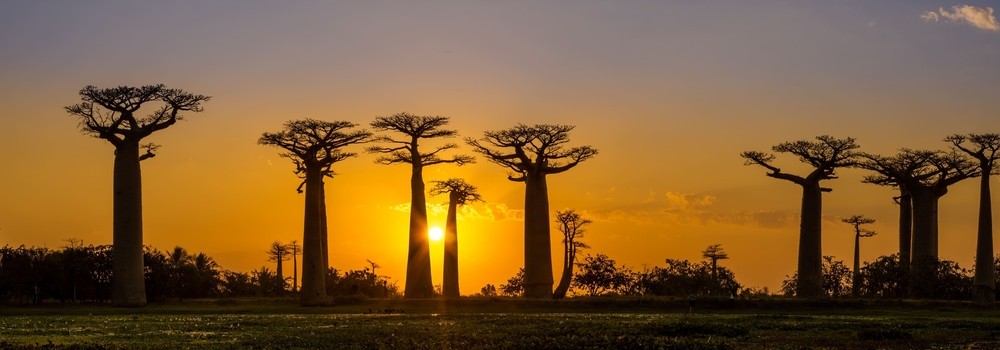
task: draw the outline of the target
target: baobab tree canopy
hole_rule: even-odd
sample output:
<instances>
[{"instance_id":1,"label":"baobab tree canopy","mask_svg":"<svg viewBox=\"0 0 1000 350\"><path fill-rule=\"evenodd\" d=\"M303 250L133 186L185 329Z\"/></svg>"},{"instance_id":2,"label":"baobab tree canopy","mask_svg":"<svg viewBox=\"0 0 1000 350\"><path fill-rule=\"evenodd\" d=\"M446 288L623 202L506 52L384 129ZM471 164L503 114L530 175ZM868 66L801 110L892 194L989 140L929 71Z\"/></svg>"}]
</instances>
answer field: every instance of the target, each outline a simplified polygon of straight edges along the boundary
<instances>
[{"instance_id":1,"label":"baobab tree canopy","mask_svg":"<svg viewBox=\"0 0 1000 350\"><path fill-rule=\"evenodd\" d=\"M457 205L463 205L474 202L483 201L482 197L478 192L477 187L466 182L465 180L457 178L452 178L444 181L434 181L434 186L430 191L431 195L451 194Z\"/></svg>"},{"instance_id":2,"label":"baobab tree canopy","mask_svg":"<svg viewBox=\"0 0 1000 350\"><path fill-rule=\"evenodd\" d=\"M858 155L855 150L859 147L853 138L840 139L825 135L816 137L816 141L801 140L781 143L772 147L773 152L793 154L804 163L811 165L814 169L808 174L803 176L786 173L772 164L776 157L772 154L758 151L748 151L741 153L746 165L758 165L768 170L767 176L792 182L802 187L803 193L801 213L796 294L800 296L811 297L823 295L822 261L822 192L830 192L830 188L820 186L821 181L837 178L834 171L838 168L856 165Z\"/></svg>"},{"instance_id":3,"label":"baobab tree canopy","mask_svg":"<svg viewBox=\"0 0 1000 350\"><path fill-rule=\"evenodd\" d=\"M525 183L525 296L533 298L552 298L552 273L550 244L549 212L546 175L565 172L597 154L597 150L589 146L567 147L570 132L575 127L568 125L539 124L532 126L519 124L512 128L498 131L486 131L481 139L466 138L466 142L489 161L508 169L508 180Z\"/></svg>"},{"instance_id":4,"label":"baobab tree canopy","mask_svg":"<svg viewBox=\"0 0 1000 350\"><path fill-rule=\"evenodd\" d=\"M117 306L140 306L146 304L142 247L143 243L141 170L140 161L154 157L157 145L150 143L141 146L147 150L143 155L139 155L140 143L145 137L171 126L183 118L182 111L200 112L202 103L209 100L208 96L193 94L177 89L169 89L162 84L137 87L122 86L102 89L88 85L79 92L82 102L65 108L68 113L79 118L80 128L84 134L107 140L115 147L114 175L113 254L113 304ZM159 106L142 116L135 115L147 103Z\"/></svg>"}]
</instances>

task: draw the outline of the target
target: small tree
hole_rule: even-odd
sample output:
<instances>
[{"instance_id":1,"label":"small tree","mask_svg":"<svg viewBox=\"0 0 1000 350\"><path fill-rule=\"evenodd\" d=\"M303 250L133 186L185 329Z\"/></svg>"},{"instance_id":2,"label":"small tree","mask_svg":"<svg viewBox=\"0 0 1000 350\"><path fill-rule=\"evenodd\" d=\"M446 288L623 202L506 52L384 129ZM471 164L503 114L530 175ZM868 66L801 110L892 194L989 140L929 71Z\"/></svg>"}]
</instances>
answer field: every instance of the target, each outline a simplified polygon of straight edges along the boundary
<instances>
[{"instance_id":1,"label":"small tree","mask_svg":"<svg viewBox=\"0 0 1000 350\"><path fill-rule=\"evenodd\" d=\"M298 279L297 258L301 253L301 247L295 239L288 244L289 252L291 255L291 259L293 263L292 289L293 293L298 291Z\"/></svg>"},{"instance_id":2,"label":"small tree","mask_svg":"<svg viewBox=\"0 0 1000 350\"><path fill-rule=\"evenodd\" d=\"M450 138L457 135L457 131L444 129L449 122L449 118L440 116L419 116L406 113L399 113L391 116L377 117L370 126L377 131L387 131L402 134L400 138L385 136L378 137L374 140L389 146L374 146L367 149L369 153L383 154L375 161L382 165L407 164L411 165L411 177L410 181L411 193L408 255L406 280L404 290L404 298L426 298L434 295L431 273L427 224L425 189L422 175L424 167L449 163L461 166L473 162L475 158L465 155L457 155L447 158L440 156L441 152L456 148L458 144L450 143L436 147L431 152L421 152L419 143L420 139Z\"/></svg>"},{"instance_id":3,"label":"small tree","mask_svg":"<svg viewBox=\"0 0 1000 350\"><path fill-rule=\"evenodd\" d=\"M94 86L87 86L78 92L83 102L65 108L68 113L79 118L80 127L85 135L103 139L111 143L115 149L113 180L113 242L114 246L112 304L116 306L142 306L146 304L143 259L141 161L154 157L159 146L152 143L141 143L145 138L182 120L181 112L202 112L202 103L210 100L208 96L192 94L178 89L169 89L161 84L138 87L121 86L114 88L100 89ZM146 104L159 104L160 106L145 116L136 116L137 112ZM140 154L140 149L144 149L145 153Z\"/></svg>"},{"instance_id":4,"label":"small tree","mask_svg":"<svg viewBox=\"0 0 1000 350\"><path fill-rule=\"evenodd\" d=\"M712 271L712 277L714 281L718 281L718 276L717 272L718 268L717 261L720 260L729 259L728 255L723 249L720 244L712 244L705 249L702 253L703 258L709 259L711 261Z\"/></svg>"},{"instance_id":5,"label":"small tree","mask_svg":"<svg viewBox=\"0 0 1000 350\"><path fill-rule=\"evenodd\" d=\"M480 293L482 296L487 297L495 297L498 295L496 286L495 286L491 284L486 284L485 286L481 288Z\"/></svg>"},{"instance_id":6,"label":"small tree","mask_svg":"<svg viewBox=\"0 0 1000 350\"><path fill-rule=\"evenodd\" d=\"M283 275L283 261L289 260L291 252L290 247L278 241L274 241L271 245L269 249L267 250L268 260L276 263L276 268L275 273L278 279L282 281L287 280ZM284 282L282 282L282 290L284 290Z\"/></svg>"},{"instance_id":7,"label":"small tree","mask_svg":"<svg viewBox=\"0 0 1000 350\"><path fill-rule=\"evenodd\" d=\"M822 257L822 193L832 191L832 189L820 186L822 181L836 179L835 169L853 166L857 159L857 154L854 150L859 148L854 138L839 139L826 135L816 137L816 141L798 141L781 143L772 147L773 152L788 153L798 157L803 162L812 165L813 169L806 177L786 173L771 164L775 158L773 154L754 151L743 152L741 156L745 159L745 165L758 165L768 170L767 176L791 182L803 188L801 210L798 261L798 278L796 295L802 297L815 297L823 294Z\"/></svg>"},{"instance_id":8,"label":"small tree","mask_svg":"<svg viewBox=\"0 0 1000 350\"><path fill-rule=\"evenodd\" d=\"M566 148L570 133L575 127L568 125L554 125L542 124L531 126L519 124L511 129L485 132L481 139L466 138L466 142L488 160L509 170L508 180L525 183L524 243L525 296L532 298L551 298L553 281L549 216L546 175L565 172L597 154L597 150L589 146Z\"/></svg>"},{"instance_id":9,"label":"small tree","mask_svg":"<svg viewBox=\"0 0 1000 350\"><path fill-rule=\"evenodd\" d=\"M342 150L346 146L365 142L371 137L371 133L365 130L350 131L357 125L347 121L329 122L312 119L285 122L284 130L274 133L264 133L257 142L262 145L277 146L285 151L281 156L292 160L296 168L295 173L304 179L299 188L305 185L305 210L302 247L303 253L303 271L300 301L302 305L317 305L330 302L327 296L325 285L325 278L328 252L324 243L327 235L326 222L324 178L333 176L332 165L356 155Z\"/></svg>"},{"instance_id":10,"label":"small tree","mask_svg":"<svg viewBox=\"0 0 1000 350\"><path fill-rule=\"evenodd\" d=\"M476 188L461 179L454 178L444 181L434 181L435 187L431 189L430 195L449 194L449 204L444 241L444 254L442 296L449 298L456 298L460 296L458 277L458 240L457 217L457 208L470 202L483 201Z\"/></svg>"},{"instance_id":11,"label":"small tree","mask_svg":"<svg viewBox=\"0 0 1000 350\"><path fill-rule=\"evenodd\" d=\"M578 213L573 210L567 210L565 211L557 211L557 216L556 221L558 230L563 234L564 252L564 261L561 279L553 294L553 298L558 299L564 298L572 282L573 268L577 261L576 257L578 252L589 247L586 243L578 240L584 236L585 231L583 227L593 222L584 218Z\"/></svg>"},{"instance_id":12,"label":"small tree","mask_svg":"<svg viewBox=\"0 0 1000 350\"><path fill-rule=\"evenodd\" d=\"M521 268L515 275L508 279L506 284L501 284L499 288L501 294L505 296L512 297L520 297L524 295L524 268Z\"/></svg>"},{"instance_id":13,"label":"small tree","mask_svg":"<svg viewBox=\"0 0 1000 350\"><path fill-rule=\"evenodd\" d=\"M624 267L618 267L614 260L603 254L598 254L595 256L586 256L583 263L576 264L580 267L580 273L574 277L574 282L579 286L587 291L588 295L593 296L601 295L607 292L615 290L629 283L627 271Z\"/></svg>"},{"instance_id":14,"label":"small tree","mask_svg":"<svg viewBox=\"0 0 1000 350\"><path fill-rule=\"evenodd\" d=\"M833 256L824 256L822 265L823 281L823 289L824 295L832 297L839 297L846 296L850 287L851 273L850 269L845 265L843 261L835 260ZM796 284L799 280L796 273L790 277L786 276L786 280L782 281L782 291L783 295L794 296L798 289Z\"/></svg>"},{"instance_id":15,"label":"small tree","mask_svg":"<svg viewBox=\"0 0 1000 350\"><path fill-rule=\"evenodd\" d=\"M867 218L862 215L854 215L854 216L842 219L842 222L850 224L853 226L855 235L854 240L854 254L852 280L852 296L856 297L860 296L861 281L860 268L860 238L874 237L877 233L875 231L862 228L861 226L874 223L876 219Z\"/></svg>"}]
</instances>

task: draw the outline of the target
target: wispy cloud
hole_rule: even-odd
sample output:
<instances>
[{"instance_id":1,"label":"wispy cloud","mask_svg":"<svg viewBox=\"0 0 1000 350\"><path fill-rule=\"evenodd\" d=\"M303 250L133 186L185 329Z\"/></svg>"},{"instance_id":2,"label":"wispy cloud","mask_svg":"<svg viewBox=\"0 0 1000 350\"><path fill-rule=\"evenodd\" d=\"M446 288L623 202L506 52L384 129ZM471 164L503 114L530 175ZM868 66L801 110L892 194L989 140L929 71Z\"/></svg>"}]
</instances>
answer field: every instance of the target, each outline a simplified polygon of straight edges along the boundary
<instances>
[{"instance_id":1,"label":"wispy cloud","mask_svg":"<svg viewBox=\"0 0 1000 350\"><path fill-rule=\"evenodd\" d=\"M944 21L954 23L961 23L968 24L981 29L993 31L1000 31L1000 23L994 15L992 7L980 7L969 5L960 5L952 7L950 11L944 8L939 8L937 12L933 11L924 12L920 18L929 22L939 22Z\"/></svg>"},{"instance_id":2,"label":"wispy cloud","mask_svg":"<svg viewBox=\"0 0 1000 350\"><path fill-rule=\"evenodd\" d=\"M769 229L787 228L797 225L799 217L797 212L773 211L761 211L729 212L721 211L714 207L717 198L713 195L703 194L693 194L673 192L666 192L659 195L652 195L643 200L624 206L612 205L608 208L601 209L585 210L586 214L596 220L610 222L628 222L646 224L684 225L688 226L717 225L748 226Z\"/></svg>"}]
</instances>

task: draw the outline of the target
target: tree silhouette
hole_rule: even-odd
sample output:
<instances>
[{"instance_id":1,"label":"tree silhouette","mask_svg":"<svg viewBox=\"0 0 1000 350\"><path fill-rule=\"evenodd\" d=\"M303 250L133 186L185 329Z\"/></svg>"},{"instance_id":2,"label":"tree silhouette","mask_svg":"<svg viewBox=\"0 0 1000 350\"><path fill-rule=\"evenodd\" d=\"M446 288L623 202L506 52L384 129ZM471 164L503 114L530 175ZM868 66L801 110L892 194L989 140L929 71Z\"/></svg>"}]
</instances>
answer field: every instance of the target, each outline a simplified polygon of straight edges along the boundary
<instances>
[{"instance_id":1,"label":"tree silhouette","mask_svg":"<svg viewBox=\"0 0 1000 350\"><path fill-rule=\"evenodd\" d=\"M525 183L525 212L524 216L525 234L525 255L524 259L525 281L525 296L531 298L551 298L553 281L550 244L550 228L546 176L564 172L597 154L597 150L589 146L566 148L570 133L575 126L539 124L532 126L520 124L510 129L495 131L486 131L481 139L466 138L466 142L490 161L509 169L508 180Z\"/></svg>"},{"instance_id":2,"label":"tree silhouette","mask_svg":"<svg viewBox=\"0 0 1000 350\"><path fill-rule=\"evenodd\" d=\"M980 200L978 225L973 297L973 301L982 305L994 305L996 298L995 288L996 284L993 245L990 176L997 172L997 160L1000 160L1000 134L983 134L953 135L944 139L956 148L969 155L977 161L981 178L980 187Z\"/></svg>"},{"instance_id":3,"label":"tree silhouette","mask_svg":"<svg viewBox=\"0 0 1000 350\"><path fill-rule=\"evenodd\" d=\"M573 268L576 262L577 253L581 250L589 247L586 243L578 240L584 236L585 232L583 227L593 222L584 218L578 213L573 210L567 210L565 211L557 211L556 220L558 230L563 234L564 252L563 269L560 281L553 293L553 298L558 299L564 298L571 284L573 275Z\"/></svg>"},{"instance_id":4,"label":"tree silhouette","mask_svg":"<svg viewBox=\"0 0 1000 350\"><path fill-rule=\"evenodd\" d=\"M430 191L431 195L449 193L449 204L444 241L444 254L442 295L447 298L458 298L460 295L458 279L458 264L457 207L475 201L483 201L476 188L461 179L453 178L445 181L434 181L435 185Z\"/></svg>"},{"instance_id":5,"label":"tree silhouette","mask_svg":"<svg viewBox=\"0 0 1000 350\"><path fill-rule=\"evenodd\" d=\"M800 232L798 258L798 277L796 295L804 297L823 296L822 255L822 224L822 193L832 191L820 185L821 181L838 178L835 175L835 169L854 165L858 154L854 150L859 147L853 138L840 139L824 135L816 137L816 141L798 141L782 143L772 147L773 152L787 153L797 156L801 161L810 165L814 168L807 176L801 176L785 173L771 164L775 156L769 153L753 151L742 152L741 156L746 160L745 165L759 165L771 171L765 175L774 178L789 181L802 187L803 193L801 207Z\"/></svg>"},{"instance_id":6,"label":"tree silhouette","mask_svg":"<svg viewBox=\"0 0 1000 350\"><path fill-rule=\"evenodd\" d=\"M274 241L266 252L268 256L268 261L276 262L276 268L275 273L278 279L282 281L286 280L283 274L283 261L289 260L291 252L290 247L278 241ZM284 290L284 282L282 288Z\"/></svg>"},{"instance_id":7,"label":"tree silhouette","mask_svg":"<svg viewBox=\"0 0 1000 350\"><path fill-rule=\"evenodd\" d=\"M184 248L178 246L166 253L167 263L170 270L169 274L172 281L175 295L177 296L179 300L183 300L183 296L187 288L185 276L187 274L187 270L192 266L193 259Z\"/></svg>"},{"instance_id":8,"label":"tree silhouette","mask_svg":"<svg viewBox=\"0 0 1000 350\"><path fill-rule=\"evenodd\" d=\"M298 288L298 277L297 258L301 253L301 247L295 239L288 244L289 252L291 255L291 259L293 263L292 289L292 292L297 292Z\"/></svg>"},{"instance_id":9,"label":"tree silhouette","mask_svg":"<svg viewBox=\"0 0 1000 350\"><path fill-rule=\"evenodd\" d=\"M875 231L862 228L861 225L871 224L877 221L875 219L867 218L862 215L855 215L848 218L842 219L842 222L850 224L853 226L855 234L854 247L853 274L852 275L852 296L856 297L860 296L861 279L860 268L860 239L874 236L877 234Z\"/></svg>"},{"instance_id":10,"label":"tree silhouette","mask_svg":"<svg viewBox=\"0 0 1000 350\"><path fill-rule=\"evenodd\" d=\"M141 144L143 139L158 131L168 128L182 118L181 112L202 112L202 102L208 101L211 97L188 93L178 89L168 89L163 84L138 87L122 86L102 89L92 86L86 86L78 92L83 102L65 108L68 113L79 118L81 130L84 134L109 141L115 148L115 155L113 177L113 243L114 247L112 304L116 306L142 306L146 304L142 247L142 194L140 161L154 157L159 146L151 143ZM161 105L146 116L135 115L144 104L156 104ZM140 148L145 149L145 153L140 154Z\"/></svg>"},{"instance_id":11,"label":"tree silhouette","mask_svg":"<svg viewBox=\"0 0 1000 350\"><path fill-rule=\"evenodd\" d=\"M385 165L403 163L411 165L411 199L409 233L409 242L406 279L403 295L408 298L425 298L434 296L434 289L431 276L425 192L422 172L424 167L446 163L452 163L460 166L475 161L470 155L456 155L446 159L439 154L443 151L458 148L458 144L450 143L436 147L431 152L421 152L419 145L420 139L449 138L457 135L457 131L443 129L449 122L449 118L440 116L419 116L406 113L399 113L391 116L377 117L371 124L372 128L378 131L389 131L403 134L403 138L397 139L387 136L376 137L375 141L390 145L369 147L367 152L382 154L375 162Z\"/></svg>"},{"instance_id":12,"label":"tree silhouette","mask_svg":"<svg viewBox=\"0 0 1000 350\"><path fill-rule=\"evenodd\" d=\"M718 268L717 262L718 260L729 259L728 255L723 249L720 244L712 244L705 249L702 253L704 258L711 260L712 272L712 277L713 281L718 281L718 276L717 272Z\"/></svg>"},{"instance_id":13,"label":"tree silhouette","mask_svg":"<svg viewBox=\"0 0 1000 350\"><path fill-rule=\"evenodd\" d=\"M948 192L948 187L962 180L978 176L978 166L956 151L949 152L902 149L900 153L891 157L869 154L863 154L864 161L857 166L873 171L877 174L865 177L865 182L883 185L887 184L900 186L909 194L912 208L912 223L909 284L910 294L915 297L926 298L933 297L935 273L938 257L938 200Z\"/></svg>"},{"instance_id":14,"label":"tree silhouette","mask_svg":"<svg viewBox=\"0 0 1000 350\"><path fill-rule=\"evenodd\" d=\"M264 133L257 142L262 145L277 146L285 151L281 156L292 160L296 167L295 173L305 179L299 187L305 186L305 208L302 249L303 268L300 305L317 305L330 302L327 296L325 285L325 277L328 252L323 244L326 233L326 222L324 177L333 177L332 164L357 155L342 150L343 147L368 141L372 134L365 130L349 130L357 126L347 121L328 122L312 119L306 119L286 122L282 131L274 133Z\"/></svg>"}]
</instances>

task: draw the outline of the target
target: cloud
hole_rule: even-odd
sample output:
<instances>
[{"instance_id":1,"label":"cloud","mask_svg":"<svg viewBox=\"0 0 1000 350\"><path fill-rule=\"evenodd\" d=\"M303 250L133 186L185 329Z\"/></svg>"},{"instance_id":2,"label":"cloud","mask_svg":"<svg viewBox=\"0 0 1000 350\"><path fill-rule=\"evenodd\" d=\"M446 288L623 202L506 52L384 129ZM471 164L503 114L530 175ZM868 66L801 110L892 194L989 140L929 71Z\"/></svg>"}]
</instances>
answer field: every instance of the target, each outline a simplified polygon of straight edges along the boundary
<instances>
[{"instance_id":1,"label":"cloud","mask_svg":"<svg viewBox=\"0 0 1000 350\"><path fill-rule=\"evenodd\" d=\"M980 29L995 31L1000 31L1000 23L994 15L992 7L978 7L970 5L960 5L951 7L951 11L940 7L937 12L931 11L924 12L920 17L924 20L930 22L937 22L944 21L954 23L965 23Z\"/></svg>"},{"instance_id":2,"label":"cloud","mask_svg":"<svg viewBox=\"0 0 1000 350\"><path fill-rule=\"evenodd\" d=\"M613 205L608 208L588 210L584 211L585 215L598 221L611 222L626 222L643 224L696 226L709 225L722 225L754 227L768 229L777 229L794 227L798 224L799 216L797 212L774 211L758 211L724 212L713 207L717 199L714 195L702 194L693 194L673 192L666 192L660 195L654 195L638 201L619 200L614 202L626 201L632 203L625 205Z\"/></svg>"}]
</instances>

